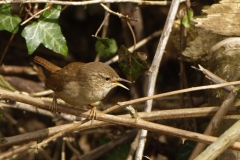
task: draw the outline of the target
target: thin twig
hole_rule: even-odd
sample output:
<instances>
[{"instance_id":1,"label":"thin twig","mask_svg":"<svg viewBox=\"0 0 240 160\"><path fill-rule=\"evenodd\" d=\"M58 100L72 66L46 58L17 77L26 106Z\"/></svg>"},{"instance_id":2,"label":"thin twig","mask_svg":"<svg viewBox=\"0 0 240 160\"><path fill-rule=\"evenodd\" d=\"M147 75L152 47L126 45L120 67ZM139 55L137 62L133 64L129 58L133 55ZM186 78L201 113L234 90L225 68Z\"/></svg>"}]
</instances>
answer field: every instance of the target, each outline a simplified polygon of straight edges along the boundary
<instances>
[{"instance_id":1,"label":"thin twig","mask_svg":"<svg viewBox=\"0 0 240 160\"><path fill-rule=\"evenodd\" d=\"M105 10L105 17L103 21L96 34L95 33L95 38L97 36L98 32L99 32L101 27L103 26L102 35L102 36L100 37L105 38L107 34L107 31L109 23L109 18L108 18L110 14ZM99 54L97 54L94 61L97 62L101 59L100 58ZM108 6L106 7L110 7L110 3L105 4Z\"/></svg>"},{"instance_id":2,"label":"thin twig","mask_svg":"<svg viewBox=\"0 0 240 160\"><path fill-rule=\"evenodd\" d=\"M133 19L131 18L133 13L137 10L137 8L131 13L128 15L126 15L126 16L120 13L112 11L112 10L103 4L100 5L108 12L112 14L116 15L120 18L125 19L130 30L132 34L134 42L134 43L133 47L134 45L132 52L135 50L136 42L136 37L134 32L129 22L130 20L133 21L139 21L135 19Z\"/></svg>"},{"instance_id":3,"label":"thin twig","mask_svg":"<svg viewBox=\"0 0 240 160\"><path fill-rule=\"evenodd\" d=\"M214 114L219 108L217 107L203 107L205 108L201 108L181 109L168 110L160 111L156 111L149 113L138 113L141 118L147 120L158 120L162 119L179 118L195 117L206 116L210 116ZM36 140L40 138L45 138L67 129L68 128L75 125L76 124L68 124L66 125L58 126L33 132L11 137L6 137L6 143L1 144L0 147L12 145L21 143L32 140ZM84 130L92 128L102 127L108 125L114 125L109 123L105 122L94 121L92 125L88 125L91 123L86 123L81 125L74 129L77 130ZM81 114L81 110L77 108L71 108L71 107L67 109L69 113L77 115ZM118 116L124 119L129 117L129 115L121 115L123 116ZM63 107L65 109L66 107L59 106L58 109L61 113L63 110L62 111ZM237 113L237 111L234 111L230 113Z\"/></svg>"},{"instance_id":4,"label":"thin twig","mask_svg":"<svg viewBox=\"0 0 240 160\"><path fill-rule=\"evenodd\" d=\"M218 84L202 86L198 87L194 87L180 90L174 91L169 92L156 95L140 98L139 98L135 100L131 100L123 102L119 102L118 105L123 106L129 105L131 104L138 103L149 100L163 97L172 95L184 93L189 92L201 90L214 89L221 88L225 86L235 85L239 85L240 83L239 83L240 81L236 81L234 82L230 82Z\"/></svg>"},{"instance_id":5,"label":"thin twig","mask_svg":"<svg viewBox=\"0 0 240 160\"><path fill-rule=\"evenodd\" d=\"M66 149L65 151L66 147L66 143L64 139L63 138L61 149L61 160L66 160Z\"/></svg>"},{"instance_id":6,"label":"thin twig","mask_svg":"<svg viewBox=\"0 0 240 160\"><path fill-rule=\"evenodd\" d=\"M180 81L180 89L188 88L188 81L186 76L185 63L183 60L183 56L182 52L186 49L187 41L187 35L188 31L182 23L183 19L183 16L187 14L188 13L184 12L186 9L184 6L181 10L180 7L178 12L181 24L180 25L180 51L178 56L180 57L179 59L180 73L180 77L179 75ZM194 107L193 102L193 100L190 92L188 92L187 94L186 92L189 107L192 108ZM185 108L184 94L181 94L180 97L180 103L182 108ZM192 118L193 123L193 127L194 131L197 131L197 127L196 120L195 118ZM184 13L183 15L179 14L179 13L183 12Z\"/></svg>"},{"instance_id":7,"label":"thin twig","mask_svg":"<svg viewBox=\"0 0 240 160\"><path fill-rule=\"evenodd\" d=\"M21 26L28 22L32 19L38 15L42 13L50 8L51 8L52 4L49 4L48 7L45 8L36 13L23 22L20 24Z\"/></svg>"},{"instance_id":8,"label":"thin twig","mask_svg":"<svg viewBox=\"0 0 240 160\"><path fill-rule=\"evenodd\" d=\"M36 97L40 97L48 95L53 94L53 91L49 89L50 90L39 91L41 92L30 93L31 96Z\"/></svg>"},{"instance_id":9,"label":"thin twig","mask_svg":"<svg viewBox=\"0 0 240 160\"><path fill-rule=\"evenodd\" d=\"M226 83L226 81L216 75L210 71L206 69L200 65L197 66L199 66L199 70L203 72L206 76L206 78L207 78L213 82L217 84L222 83ZM233 86L224 86L226 87L222 87L229 92L230 92L234 89L236 88Z\"/></svg>"},{"instance_id":10,"label":"thin twig","mask_svg":"<svg viewBox=\"0 0 240 160\"><path fill-rule=\"evenodd\" d=\"M204 132L204 135L213 135L217 128L220 124L223 118L229 109L233 106L235 98L236 98L236 94L235 92L231 92L223 103L218 111L211 120L208 125ZM198 143L195 147L189 158L189 160L193 160L194 159L205 149L206 145L202 143ZM221 145L222 147L224 146L222 145ZM229 138L230 140L230 137Z\"/></svg>"},{"instance_id":11,"label":"thin twig","mask_svg":"<svg viewBox=\"0 0 240 160\"><path fill-rule=\"evenodd\" d=\"M104 38L106 37L109 24L109 18L104 22L103 27L102 33L101 37ZM105 17L110 15L106 10L105 12ZM111 4L109 3L105 4L108 6L106 7L110 7Z\"/></svg>"},{"instance_id":12,"label":"thin twig","mask_svg":"<svg viewBox=\"0 0 240 160\"><path fill-rule=\"evenodd\" d=\"M152 39L156 37L161 35L162 31L163 30L158 30L160 31L157 31L153 33L149 36L143 39L136 44L135 49L137 49L141 47L151 40ZM119 58L117 54L116 56L115 56L111 59L104 63L108 64L108 65L118 61ZM134 46L132 46L127 49L129 50L133 50Z\"/></svg>"},{"instance_id":13,"label":"thin twig","mask_svg":"<svg viewBox=\"0 0 240 160\"><path fill-rule=\"evenodd\" d=\"M31 104L38 106L42 108L49 109L48 104L47 106L46 102L42 102L41 100L26 96L27 95L22 95L15 93L10 92L2 90L0 90L0 97L3 99L8 99L15 100L26 103ZM74 114L80 115L84 117L88 117L89 116L89 112L82 113L77 112L75 108L73 108L72 111L73 115ZM63 107L62 108L60 104L57 109L61 112L69 113L69 110L71 110L71 108ZM125 121L124 124L121 118L120 121L118 121L119 124L123 124L124 125ZM232 83L228 83L228 85L231 85L237 82L230 82ZM97 116L98 119L100 115L103 113L98 113ZM210 85L215 87L218 85ZM136 123L132 123L131 125L135 124ZM106 120L105 118L102 119ZM112 119L114 117L113 115ZM240 83L239 81L238 84ZM224 84L219 84L222 85ZM224 85L226 85L225 83ZM105 117L104 115L103 117ZM148 125L150 125L149 123ZM208 87L209 89L209 86Z\"/></svg>"},{"instance_id":14,"label":"thin twig","mask_svg":"<svg viewBox=\"0 0 240 160\"><path fill-rule=\"evenodd\" d=\"M127 23L127 24L132 34L134 42L133 49L131 52L133 52L135 50L136 42L136 37L134 32L128 20Z\"/></svg>"},{"instance_id":15,"label":"thin twig","mask_svg":"<svg viewBox=\"0 0 240 160\"><path fill-rule=\"evenodd\" d=\"M61 10L61 12L68 8L68 5L64 6ZM69 0L71 1L73 0Z\"/></svg>"},{"instance_id":16,"label":"thin twig","mask_svg":"<svg viewBox=\"0 0 240 160\"><path fill-rule=\"evenodd\" d=\"M67 128L64 130L63 130L52 136L39 143L32 146L30 147L33 148L34 150L38 150L39 149L43 146L56 138L57 138L66 133L69 132L73 131L74 129L83 124L83 121L79 121L81 122L78 122L74 124L68 128Z\"/></svg>"},{"instance_id":17,"label":"thin twig","mask_svg":"<svg viewBox=\"0 0 240 160\"><path fill-rule=\"evenodd\" d=\"M134 156L135 151L137 147L139 139L139 134L140 136L139 131L138 133L135 137L134 141L131 143L131 147L127 157L126 160L132 160Z\"/></svg>"},{"instance_id":18,"label":"thin twig","mask_svg":"<svg viewBox=\"0 0 240 160\"><path fill-rule=\"evenodd\" d=\"M37 73L33 68L33 67L22 66L6 65L2 64L4 65L0 66L0 72L1 76L3 74L8 74L8 75L12 74L31 75L37 75Z\"/></svg>"},{"instance_id":19,"label":"thin twig","mask_svg":"<svg viewBox=\"0 0 240 160\"><path fill-rule=\"evenodd\" d=\"M108 13L105 17L103 21L98 29L95 34L94 37L97 37L98 34L101 29L106 21L107 21L110 14Z\"/></svg>"},{"instance_id":20,"label":"thin twig","mask_svg":"<svg viewBox=\"0 0 240 160\"><path fill-rule=\"evenodd\" d=\"M29 148L29 147L34 144L36 144L35 140L34 142L30 142L27 144L25 144L16 148L9 149L9 151L4 152L0 154L0 159L6 159L10 157L13 157L14 154L17 154L23 152L30 149Z\"/></svg>"},{"instance_id":21,"label":"thin twig","mask_svg":"<svg viewBox=\"0 0 240 160\"><path fill-rule=\"evenodd\" d=\"M12 42L15 36L15 32L14 34L13 32L10 38L7 43L6 47L4 49L3 53L1 54L0 61L0 65L2 65L3 60L10 46L10 45ZM18 15L21 15L23 11L23 9L21 9L23 6L20 8Z\"/></svg>"},{"instance_id":22,"label":"thin twig","mask_svg":"<svg viewBox=\"0 0 240 160\"><path fill-rule=\"evenodd\" d=\"M140 5L170 5L171 3L171 1L151 1L133 0L100 0L80 1L82 2L77 1L73 2L67 1L53 1L55 0L51 1L52 4L69 5L75 5L79 6L82 5L86 5L102 3L121 3L125 2L136 3ZM1 0L0 3L0 4L13 3L49 3L49 0L7 0L7 3L6 0ZM181 2L185 2L185 0L181 0Z\"/></svg>"},{"instance_id":23,"label":"thin twig","mask_svg":"<svg viewBox=\"0 0 240 160\"><path fill-rule=\"evenodd\" d=\"M74 154L74 155L78 157L78 159L80 159L80 155L81 155L80 151L78 151L78 149L74 147L75 145L70 142L69 137L64 137L63 139L66 143L68 147Z\"/></svg>"},{"instance_id":24,"label":"thin twig","mask_svg":"<svg viewBox=\"0 0 240 160\"><path fill-rule=\"evenodd\" d=\"M137 133L136 129L134 130L133 130L129 133L127 133L119 138L115 140L110 141L110 142L103 145L81 156L79 159L84 160L90 160L99 159L99 157L100 157L114 149L120 145L127 142L128 141L132 141L132 140L136 134Z\"/></svg>"},{"instance_id":25,"label":"thin twig","mask_svg":"<svg viewBox=\"0 0 240 160\"><path fill-rule=\"evenodd\" d=\"M223 151L227 149L229 145L236 141L237 141L238 137L239 139L240 133L240 120L239 120L227 130L213 143L209 146L200 154L194 159L197 160L201 160L205 159L212 160L216 159Z\"/></svg>"},{"instance_id":26,"label":"thin twig","mask_svg":"<svg viewBox=\"0 0 240 160\"><path fill-rule=\"evenodd\" d=\"M158 45L153 61L149 70L149 77L148 82L147 96L152 96L154 93L156 82L157 77L161 60L165 51L165 48L167 44L172 28L176 15L180 2L180 0L172 0L172 2L166 22L160 39ZM139 143L138 148L136 152L135 159L142 159L143 153L147 135L147 130L141 130ZM152 108L152 100L148 100L146 103L146 107L145 110L146 112L150 112Z\"/></svg>"},{"instance_id":27,"label":"thin twig","mask_svg":"<svg viewBox=\"0 0 240 160\"><path fill-rule=\"evenodd\" d=\"M99 120L103 121L107 121L114 124L126 125L127 126L139 128L148 130L169 135L187 139L209 144L210 143L214 142L217 138L216 137L208 136L201 134L171 127L146 121L140 118L138 120L130 118L124 117L125 118L106 114L98 113L96 118ZM53 130L52 130L48 128L48 129L41 130L40 134L52 134ZM232 149L235 149L240 150L240 143L233 143L231 146ZM82 130L85 127L91 127L91 122L88 122L80 126ZM85 112L80 115L87 117L89 116L89 112ZM4 138L7 140L13 141L13 137L9 138ZM56 126L58 127L53 127L58 130L59 133L60 126ZM0 144L0 148L7 144L2 143L4 144ZM69 128L69 125L62 125L66 128ZM19 139L19 136L14 136L18 139ZM93 124L98 122L94 121ZM33 137L28 137L29 139Z\"/></svg>"},{"instance_id":28,"label":"thin twig","mask_svg":"<svg viewBox=\"0 0 240 160\"><path fill-rule=\"evenodd\" d=\"M116 105L104 111L103 113L108 113L114 109L112 108L116 108L116 107L129 105L142 102L153 99L164 97L177 94L195 91L201 90L214 89L221 88L226 86L235 85L239 85L240 83L240 81L235 81L233 82L223 83L219 84L209 85L197 87L188 88L186 89L173 91L165 93L155 95L146 97L144 97L133 100L128 101L120 102ZM15 93L3 90L4 89L0 89L0 98L2 99L6 99L20 102L28 104L35 105L41 108L46 109L48 110L49 108L50 103L48 104L45 102L35 98L17 93ZM59 111L61 112L68 113L68 107L63 107L64 109L63 111ZM75 113L74 112L69 113L71 114L75 115Z\"/></svg>"},{"instance_id":29,"label":"thin twig","mask_svg":"<svg viewBox=\"0 0 240 160\"><path fill-rule=\"evenodd\" d=\"M11 44L13 39L15 36L15 35L13 32L8 42L7 43L6 47L4 49L3 53L1 55L0 61L0 65L2 65L3 60L9 48L10 44Z\"/></svg>"},{"instance_id":30,"label":"thin twig","mask_svg":"<svg viewBox=\"0 0 240 160\"><path fill-rule=\"evenodd\" d=\"M222 120L222 118L232 106L233 106L236 95L235 91L235 87L231 86L226 86L228 87L224 87L230 92L229 94L222 104L219 110L218 111L211 120L206 128L204 132L205 135L213 135L216 130L216 129L220 124ZM200 70L211 80L215 83L226 83L226 81L225 81L219 77L208 70L199 65ZM197 143L189 158L191 160L198 156L204 149L206 146L205 144L201 143Z\"/></svg>"},{"instance_id":31,"label":"thin twig","mask_svg":"<svg viewBox=\"0 0 240 160\"><path fill-rule=\"evenodd\" d=\"M136 19L132 19L130 16L121 14L122 13L115 12L110 9L105 5L101 3L100 5L108 12L119 17L120 18L122 18L128 20L135 21L139 21Z\"/></svg>"},{"instance_id":32,"label":"thin twig","mask_svg":"<svg viewBox=\"0 0 240 160\"><path fill-rule=\"evenodd\" d=\"M214 115L219 108L220 107L212 107L208 106L210 107L193 108L185 109L176 109L157 111L151 111L150 113L142 112L138 112L139 116L140 117L146 120L153 120L168 119L181 118L198 117L202 117ZM53 117L53 114L49 111L38 108L36 108L33 106L29 105L19 102L18 101L15 105L0 103L0 106L11 108L15 108L28 111L31 112L43 115L50 117ZM72 109L72 107L69 108L69 114L63 113L62 112L60 116L64 116L64 118L71 122L75 120L79 120L78 116L74 111L73 113ZM236 109L231 111L231 114L237 114L238 112ZM127 115L120 115L123 116L129 117L128 113ZM72 117L66 118L68 115ZM78 110L78 108L73 108L74 109Z\"/></svg>"}]
</instances>

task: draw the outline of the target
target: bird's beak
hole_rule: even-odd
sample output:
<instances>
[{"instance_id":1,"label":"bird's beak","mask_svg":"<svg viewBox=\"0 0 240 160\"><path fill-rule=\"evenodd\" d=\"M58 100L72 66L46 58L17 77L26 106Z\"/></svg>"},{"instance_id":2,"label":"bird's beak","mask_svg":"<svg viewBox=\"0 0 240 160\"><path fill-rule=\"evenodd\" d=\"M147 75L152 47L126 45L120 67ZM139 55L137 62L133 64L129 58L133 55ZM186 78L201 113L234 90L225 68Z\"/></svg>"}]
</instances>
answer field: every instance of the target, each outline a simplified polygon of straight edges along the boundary
<instances>
[{"instance_id":1,"label":"bird's beak","mask_svg":"<svg viewBox=\"0 0 240 160\"><path fill-rule=\"evenodd\" d=\"M128 90L129 90L127 87L118 82L112 82L115 86L119 86Z\"/></svg>"},{"instance_id":2,"label":"bird's beak","mask_svg":"<svg viewBox=\"0 0 240 160\"><path fill-rule=\"evenodd\" d=\"M119 78L118 81L123 81L124 82L131 83L131 82L122 78Z\"/></svg>"},{"instance_id":3,"label":"bird's beak","mask_svg":"<svg viewBox=\"0 0 240 160\"><path fill-rule=\"evenodd\" d=\"M119 86L128 90L129 90L127 87L118 82L112 82L115 86ZM132 83L130 81L120 78L119 77L118 81L124 81L122 82Z\"/></svg>"}]
</instances>

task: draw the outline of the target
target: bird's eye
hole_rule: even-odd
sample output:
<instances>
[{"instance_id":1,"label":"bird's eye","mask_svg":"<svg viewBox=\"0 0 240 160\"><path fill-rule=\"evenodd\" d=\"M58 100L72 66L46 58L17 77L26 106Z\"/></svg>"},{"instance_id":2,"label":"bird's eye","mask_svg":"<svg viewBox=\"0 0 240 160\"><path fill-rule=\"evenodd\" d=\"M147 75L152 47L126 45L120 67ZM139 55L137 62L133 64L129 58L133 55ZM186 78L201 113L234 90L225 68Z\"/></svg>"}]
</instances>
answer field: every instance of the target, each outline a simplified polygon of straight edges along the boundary
<instances>
[{"instance_id":1,"label":"bird's eye","mask_svg":"<svg viewBox=\"0 0 240 160\"><path fill-rule=\"evenodd\" d=\"M109 77L105 77L105 80L108 81L111 79Z\"/></svg>"}]
</instances>

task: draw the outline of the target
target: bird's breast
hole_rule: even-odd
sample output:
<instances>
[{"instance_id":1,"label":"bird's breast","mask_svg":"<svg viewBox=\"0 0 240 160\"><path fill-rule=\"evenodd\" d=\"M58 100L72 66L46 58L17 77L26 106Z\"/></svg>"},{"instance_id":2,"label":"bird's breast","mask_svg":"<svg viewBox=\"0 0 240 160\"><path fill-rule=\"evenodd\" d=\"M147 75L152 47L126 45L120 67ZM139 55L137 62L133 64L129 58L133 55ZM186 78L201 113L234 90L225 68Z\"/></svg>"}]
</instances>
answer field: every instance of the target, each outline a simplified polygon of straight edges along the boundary
<instances>
[{"instance_id":1,"label":"bird's breast","mask_svg":"<svg viewBox=\"0 0 240 160\"><path fill-rule=\"evenodd\" d=\"M63 100L67 103L76 106L81 106L90 104L101 100L105 97L108 92L107 90L107 92L88 85L82 85L75 81L70 82L64 86L63 91L59 92L55 92L57 96Z\"/></svg>"}]
</instances>

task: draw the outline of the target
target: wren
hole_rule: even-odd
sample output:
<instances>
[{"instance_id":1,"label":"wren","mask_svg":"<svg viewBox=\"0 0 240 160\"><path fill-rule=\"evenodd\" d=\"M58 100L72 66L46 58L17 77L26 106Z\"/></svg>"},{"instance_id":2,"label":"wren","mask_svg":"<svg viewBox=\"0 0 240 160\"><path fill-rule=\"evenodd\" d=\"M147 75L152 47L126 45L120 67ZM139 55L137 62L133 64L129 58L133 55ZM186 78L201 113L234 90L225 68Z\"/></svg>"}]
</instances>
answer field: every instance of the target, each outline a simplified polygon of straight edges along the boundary
<instances>
[{"instance_id":1,"label":"wren","mask_svg":"<svg viewBox=\"0 0 240 160\"><path fill-rule=\"evenodd\" d=\"M128 89L127 87L126 87L117 81L131 82L124 79L120 78L116 72L108 65L100 62L93 62L87 63L77 62L73 62L69 64L62 68L61 68L42 58L38 56L34 56L34 61L42 66L51 72L50 76L47 78L45 83L46 87L54 91L55 95L69 104L77 107L81 106L88 105L101 100L107 95L109 91L115 87L119 86Z\"/></svg>"}]
</instances>

